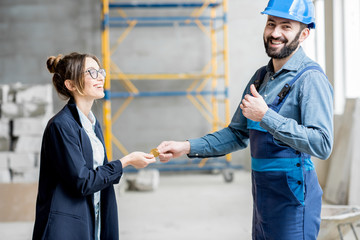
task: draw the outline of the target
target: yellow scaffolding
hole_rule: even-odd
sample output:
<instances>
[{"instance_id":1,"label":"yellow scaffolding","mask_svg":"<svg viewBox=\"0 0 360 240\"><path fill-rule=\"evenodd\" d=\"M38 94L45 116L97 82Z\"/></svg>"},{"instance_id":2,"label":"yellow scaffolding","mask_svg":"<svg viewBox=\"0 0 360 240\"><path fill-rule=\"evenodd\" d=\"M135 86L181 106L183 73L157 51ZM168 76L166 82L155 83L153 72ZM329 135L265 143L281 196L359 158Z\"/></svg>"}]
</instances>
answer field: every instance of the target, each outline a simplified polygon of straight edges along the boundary
<instances>
[{"instance_id":1,"label":"yellow scaffolding","mask_svg":"<svg viewBox=\"0 0 360 240\"><path fill-rule=\"evenodd\" d=\"M159 3L149 2L139 3L109 2L109 0L102 0L102 56L103 66L107 73L105 84L105 95L103 107L104 133L105 143L107 150L108 158L112 160L112 143L125 155L129 153L124 146L112 133L112 125L118 118L129 104L136 97L159 96L186 96L212 126L212 131L217 131L220 127L224 127L228 125L230 121L230 111L228 95L229 78L228 73L228 39L227 16L228 7L227 0L215 1L217 0L204 0L196 2L172 3ZM118 65L111 60L111 56L132 30L138 26L156 27L161 26L168 26L175 23L179 26L194 26L199 28L209 38L211 45L211 59L199 73L136 74L124 73ZM183 80L192 81L189 87L183 92L141 92L132 82L138 80ZM189 16L147 17L128 17L125 10L131 8L155 9L166 8L191 8L192 12ZM110 46L110 41L109 32L112 27L121 27L125 29L115 43ZM111 92L111 81L119 80L127 92ZM126 99L112 116L112 110L111 99L120 97ZM219 117L219 104L223 104L225 116ZM200 168L204 165L208 159L203 159L199 164ZM110 16L110 9L114 10L117 16ZM211 91L204 90L208 84L211 84ZM231 162L231 157L229 153L226 157L227 162ZM222 37L222 42L218 42L219 33ZM210 96L210 102L204 97ZM219 28L216 23L220 23Z\"/></svg>"}]
</instances>

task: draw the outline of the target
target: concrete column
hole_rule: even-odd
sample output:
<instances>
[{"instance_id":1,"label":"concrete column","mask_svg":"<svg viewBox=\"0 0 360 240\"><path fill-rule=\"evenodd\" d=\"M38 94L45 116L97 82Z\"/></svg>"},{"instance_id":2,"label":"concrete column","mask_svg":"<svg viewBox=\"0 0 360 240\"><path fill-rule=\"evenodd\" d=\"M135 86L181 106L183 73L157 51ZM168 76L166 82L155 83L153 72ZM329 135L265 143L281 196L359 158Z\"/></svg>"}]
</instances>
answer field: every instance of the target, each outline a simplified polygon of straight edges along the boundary
<instances>
[{"instance_id":1,"label":"concrete column","mask_svg":"<svg viewBox=\"0 0 360 240\"><path fill-rule=\"evenodd\" d=\"M325 43L326 61L326 72L330 82L331 82L334 87L334 97L335 101L334 103L335 113L340 114L344 111L345 97L345 90L344 55L344 31L343 8L343 0L326 0L324 5L325 9Z\"/></svg>"},{"instance_id":2,"label":"concrete column","mask_svg":"<svg viewBox=\"0 0 360 240\"><path fill-rule=\"evenodd\" d=\"M343 36L344 40L343 48L345 57L344 61L345 83L345 92L347 98L360 98L360 83L358 79L359 60L358 60L360 53L360 45L359 47L360 39L360 0L343 0L343 7L344 13L343 17L344 23L344 32Z\"/></svg>"},{"instance_id":3,"label":"concrete column","mask_svg":"<svg viewBox=\"0 0 360 240\"><path fill-rule=\"evenodd\" d=\"M334 110L337 115L343 114L346 100L345 88L346 84L345 64L344 37L343 1L345 0L323 0L324 7L325 39L324 38L325 46L325 70L329 80L334 88ZM329 169L332 161L338 161L332 157L329 160L325 161L314 159L320 184L324 189L326 186ZM339 125L339 121L335 121L335 125Z\"/></svg>"}]
</instances>

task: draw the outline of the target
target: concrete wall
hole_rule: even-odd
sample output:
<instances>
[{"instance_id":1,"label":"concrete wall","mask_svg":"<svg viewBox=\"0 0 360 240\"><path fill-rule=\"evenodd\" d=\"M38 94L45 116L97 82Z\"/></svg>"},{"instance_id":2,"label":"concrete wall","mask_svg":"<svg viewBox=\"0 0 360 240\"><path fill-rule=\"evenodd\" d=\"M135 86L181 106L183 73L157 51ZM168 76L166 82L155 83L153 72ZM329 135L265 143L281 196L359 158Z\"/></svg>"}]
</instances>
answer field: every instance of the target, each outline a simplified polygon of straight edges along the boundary
<instances>
[{"instance_id":1,"label":"concrete wall","mask_svg":"<svg viewBox=\"0 0 360 240\"><path fill-rule=\"evenodd\" d=\"M63 1L31 0L2 0L0 3L0 72L0 83L12 83L19 82L28 84L51 83L51 76L47 70L46 65L47 57L61 53L68 53L74 51L100 54L101 45L100 36L100 23L98 19L100 8L99 0L83 0L75 1L67 0ZM55 94L55 106L57 110L63 105Z\"/></svg>"},{"instance_id":2,"label":"concrete wall","mask_svg":"<svg viewBox=\"0 0 360 240\"><path fill-rule=\"evenodd\" d=\"M0 76L0 83L51 83L51 77L46 68L45 63L48 56L60 53L66 54L73 51L84 52L89 52L101 57L100 4L98 0L81 0L77 1L67 0L57 1L35 0L1 0L0 5ZM175 27L171 28L151 29L139 28L130 33L112 58L124 72L145 73L200 71L207 62L210 53L209 40L199 29ZM184 97L175 97L171 98L159 98L135 99L113 125L113 132L129 151L141 150L147 151L156 146L163 140L180 140L202 136L210 130L210 126L193 105ZM268 2L264 0L255 0L250 3L246 0L229 0L228 24L229 28L229 48L230 94L231 114L233 114L241 98L242 92L247 82L257 68L267 63L268 59L264 51L262 40L262 33L266 17L260 14ZM134 83L141 91L185 89L189 86L190 82L168 82L160 81L144 82ZM239 152L233 155L236 162L248 164L248 152ZM54 94L54 111L57 112L65 103ZM97 101L94 107L94 111L101 122L101 101ZM112 102L114 108L118 107L124 100L116 100ZM114 158L121 157L121 153L114 148ZM117 83L113 83L113 90L121 90ZM115 33L110 36L114 39L119 35Z\"/></svg>"}]
</instances>

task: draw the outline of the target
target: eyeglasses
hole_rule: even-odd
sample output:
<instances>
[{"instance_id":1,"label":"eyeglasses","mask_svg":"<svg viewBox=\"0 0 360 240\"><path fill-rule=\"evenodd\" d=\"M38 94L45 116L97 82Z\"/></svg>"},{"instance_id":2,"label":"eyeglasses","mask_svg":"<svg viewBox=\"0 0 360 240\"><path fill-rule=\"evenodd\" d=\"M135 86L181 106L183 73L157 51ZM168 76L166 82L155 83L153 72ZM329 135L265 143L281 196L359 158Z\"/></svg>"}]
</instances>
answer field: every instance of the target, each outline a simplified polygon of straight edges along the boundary
<instances>
[{"instance_id":1,"label":"eyeglasses","mask_svg":"<svg viewBox=\"0 0 360 240\"><path fill-rule=\"evenodd\" d=\"M100 73L104 78L106 77L106 73L105 69L101 69L97 70L92 68L90 69L89 69L86 71L84 72L86 73L88 72L93 79L97 79L98 77L98 73Z\"/></svg>"}]
</instances>

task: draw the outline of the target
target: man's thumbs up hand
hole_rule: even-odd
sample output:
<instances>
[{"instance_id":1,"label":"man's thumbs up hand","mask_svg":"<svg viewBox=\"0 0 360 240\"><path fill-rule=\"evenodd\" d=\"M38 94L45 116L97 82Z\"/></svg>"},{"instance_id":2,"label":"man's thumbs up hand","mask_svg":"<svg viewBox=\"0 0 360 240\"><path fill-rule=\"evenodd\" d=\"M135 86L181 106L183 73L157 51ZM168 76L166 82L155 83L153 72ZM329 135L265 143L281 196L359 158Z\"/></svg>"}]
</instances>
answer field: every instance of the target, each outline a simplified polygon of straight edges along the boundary
<instances>
[{"instance_id":1,"label":"man's thumbs up hand","mask_svg":"<svg viewBox=\"0 0 360 240\"><path fill-rule=\"evenodd\" d=\"M265 101L262 96L258 93L253 83L250 87L250 91L253 96L246 94L240 105L240 107L242 110L242 112L245 117L254 121L260 122L268 109L268 107Z\"/></svg>"},{"instance_id":2,"label":"man's thumbs up hand","mask_svg":"<svg viewBox=\"0 0 360 240\"><path fill-rule=\"evenodd\" d=\"M251 94L255 97L257 98L261 97L262 99L262 97L257 91L253 83L250 87Z\"/></svg>"}]
</instances>

